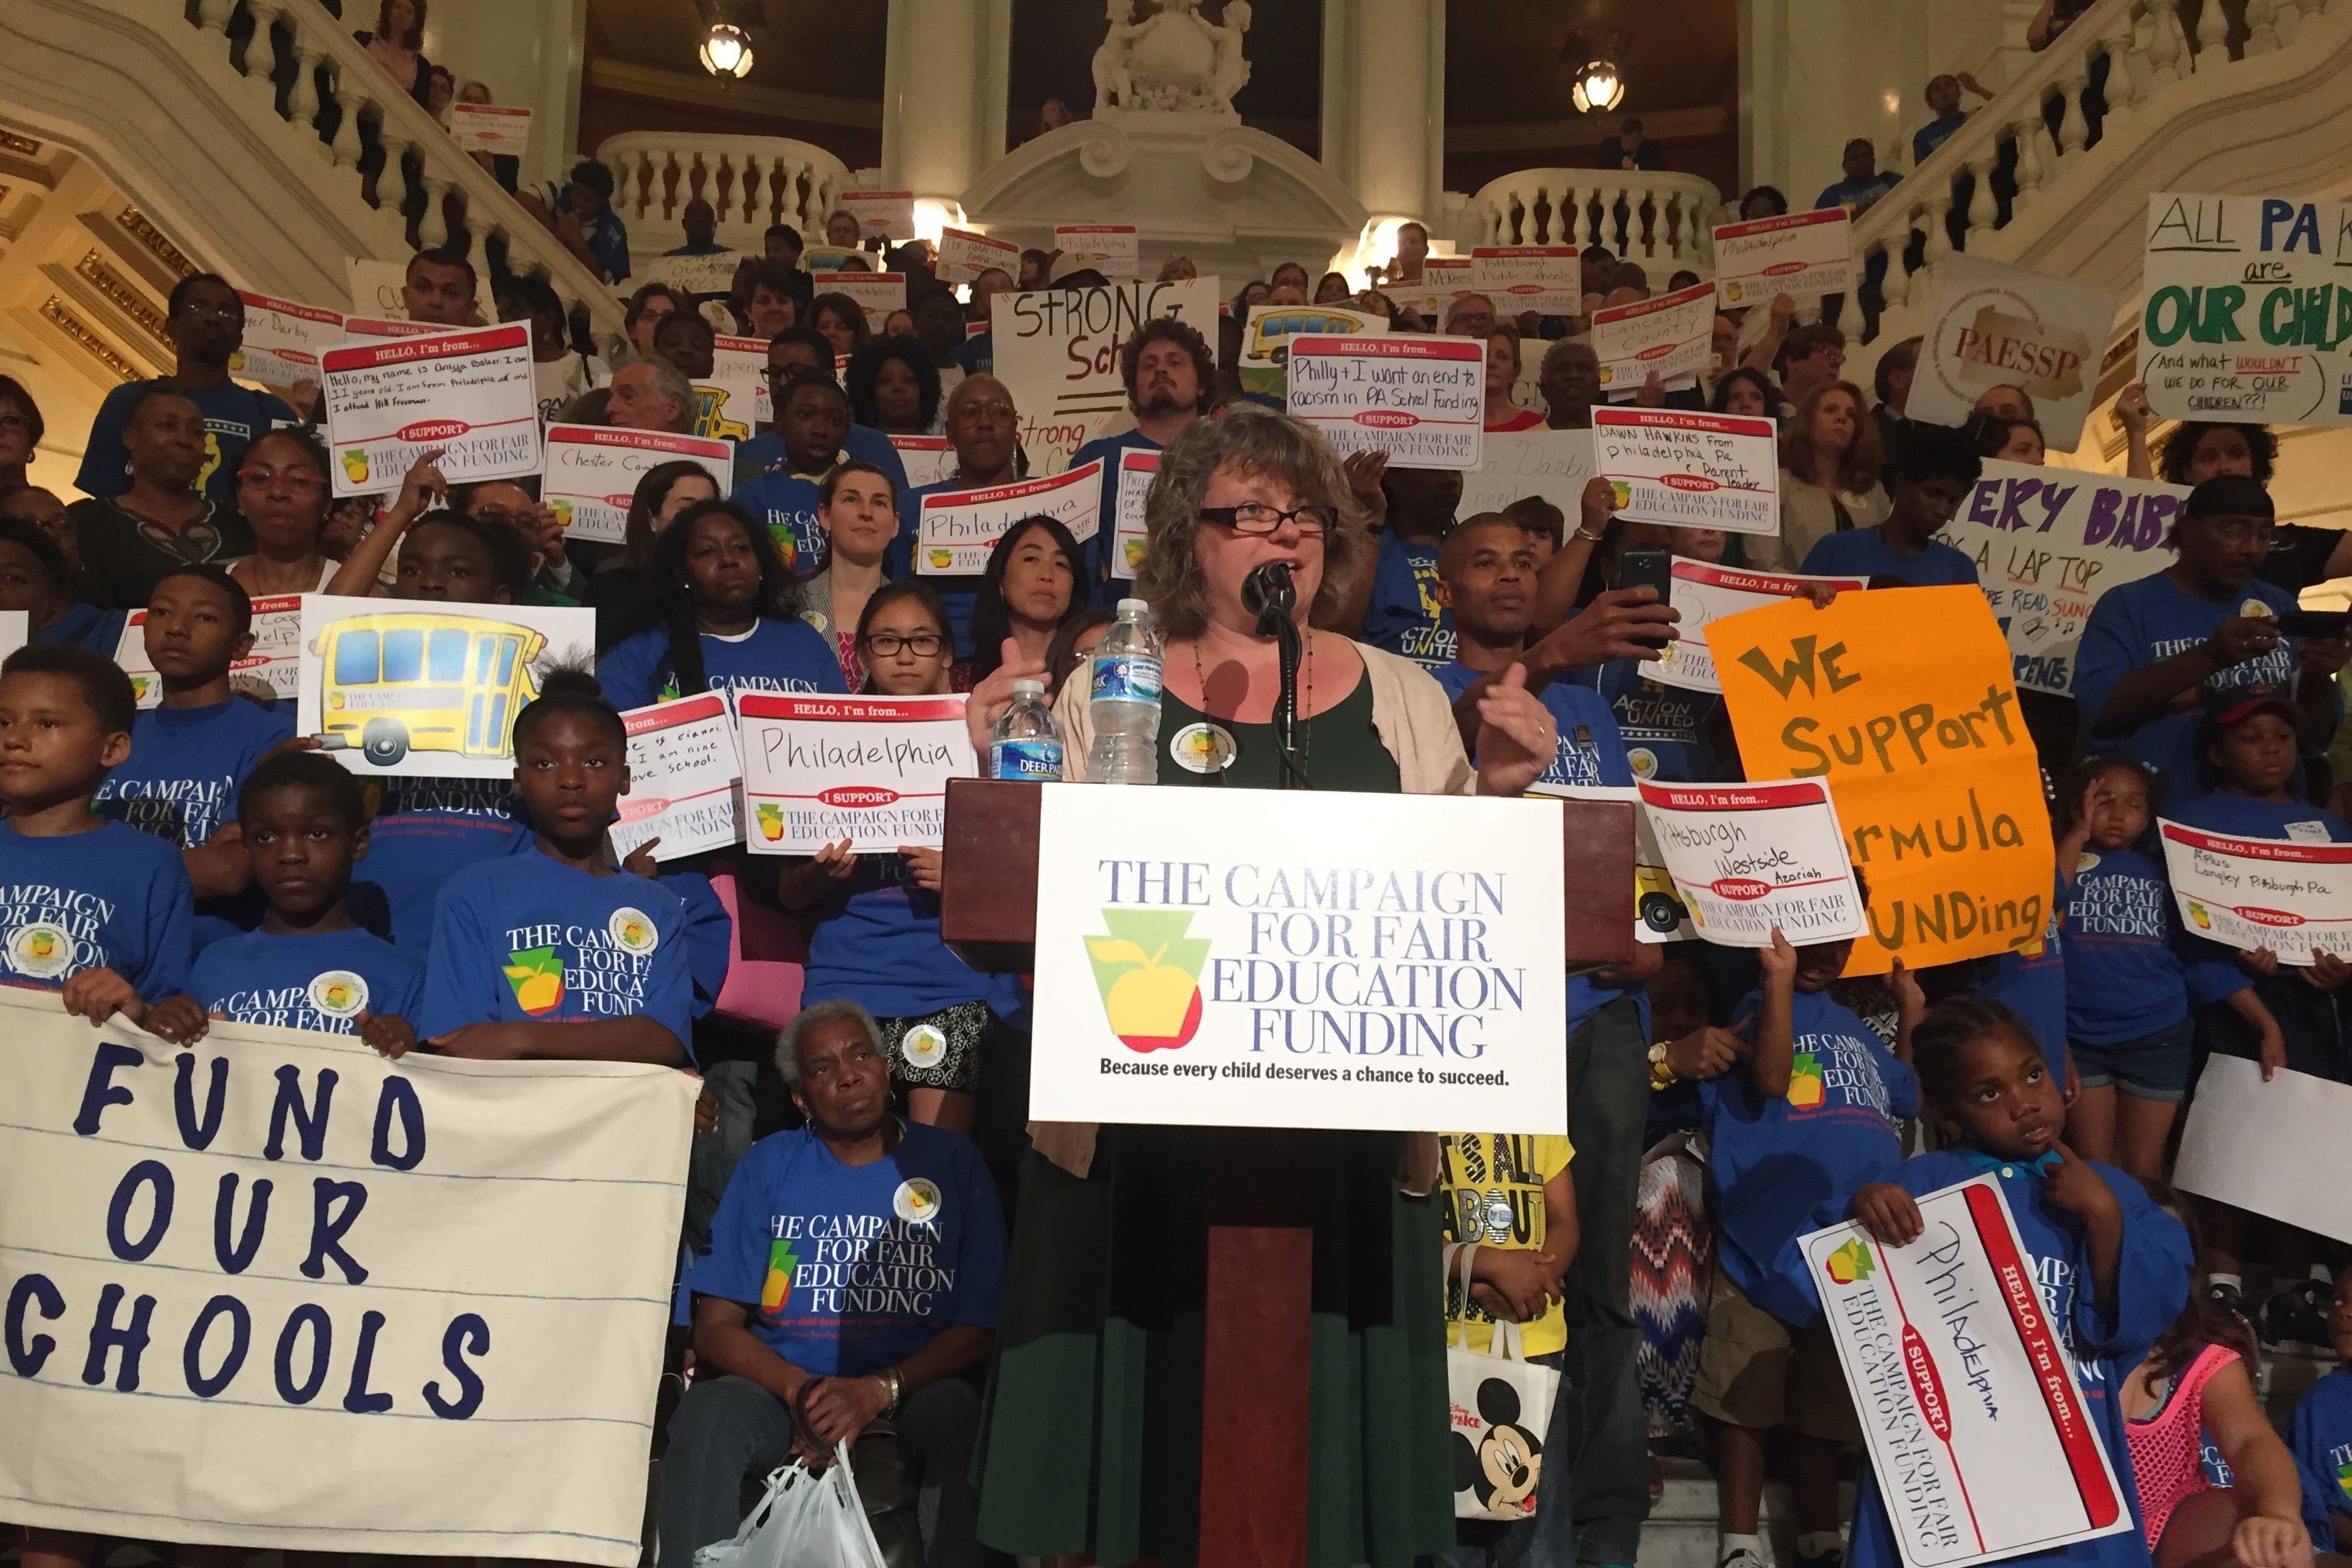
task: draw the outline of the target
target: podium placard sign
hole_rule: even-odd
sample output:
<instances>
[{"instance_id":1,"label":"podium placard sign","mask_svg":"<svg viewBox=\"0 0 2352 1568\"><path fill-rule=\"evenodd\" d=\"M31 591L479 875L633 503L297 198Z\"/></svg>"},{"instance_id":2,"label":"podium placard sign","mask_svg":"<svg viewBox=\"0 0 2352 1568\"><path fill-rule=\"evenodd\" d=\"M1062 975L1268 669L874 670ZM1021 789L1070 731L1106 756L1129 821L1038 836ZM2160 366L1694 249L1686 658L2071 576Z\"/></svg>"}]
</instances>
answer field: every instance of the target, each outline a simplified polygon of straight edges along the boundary
<instances>
[{"instance_id":1,"label":"podium placard sign","mask_svg":"<svg viewBox=\"0 0 2352 1568\"><path fill-rule=\"evenodd\" d=\"M1422 1131L1469 1125L1525 1133L1566 1132L1566 1005L1560 809L1548 801L1262 791L1122 790L1044 785L1038 853L1032 1115L1039 1120L1186 1125Z\"/></svg>"}]
</instances>

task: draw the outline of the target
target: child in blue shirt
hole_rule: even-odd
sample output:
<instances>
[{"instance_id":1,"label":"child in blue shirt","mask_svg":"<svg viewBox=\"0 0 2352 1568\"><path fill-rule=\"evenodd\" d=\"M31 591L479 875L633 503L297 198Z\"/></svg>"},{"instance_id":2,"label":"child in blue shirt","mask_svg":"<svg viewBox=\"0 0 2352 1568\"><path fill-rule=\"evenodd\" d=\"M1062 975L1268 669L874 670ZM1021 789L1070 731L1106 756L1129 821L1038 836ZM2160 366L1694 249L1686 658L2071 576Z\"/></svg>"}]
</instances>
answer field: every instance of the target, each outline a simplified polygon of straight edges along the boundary
<instances>
[{"instance_id":1,"label":"child in blue shirt","mask_svg":"<svg viewBox=\"0 0 2352 1568\"><path fill-rule=\"evenodd\" d=\"M1824 1327L1793 1328L1812 1314L1774 1275L1775 1259L1815 1211L1895 1171L1902 1158L1896 1119L1917 1111L1908 1036L1925 1004L1916 982L1898 967L1889 980L1898 997L1898 1031L1892 1052L1865 1023L1826 994L1851 955L1852 939L1795 947L1776 927L1759 957L1763 985L1739 1006L1733 1031L1753 1045L1744 1065L1700 1085L1702 1115L1718 1194L1717 1271L1692 1402L1716 1437L1722 1548L1718 1561L1727 1568L1759 1568L1763 1559L1758 1526L1769 1430L1785 1425L1801 1563L1831 1558L1839 1548L1837 1488L1842 1449L1860 1441L1861 1430Z\"/></svg>"},{"instance_id":2,"label":"child in blue shirt","mask_svg":"<svg viewBox=\"0 0 2352 1568\"><path fill-rule=\"evenodd\" d=\"M0 669L0 983L63 993L66 1008L96 1023L120 1010L135 1024L150 1004L181 988L190 959L191 895L181 856L162 841L96 815L91 802L109 771L129 756L136 701L129 678L113 662L78 646L34 644L15 651Z\"/></svg>"},{"instance_id":3,"label":"child in blue shirt","mask_svg":"<svg viewBox=\"0 0 2352 1568\"><path fill-rule=\"evenodd\" d=\"M399 1057L415 1044L410 1022L421 997L425 970L420 956L395 948L355 925L346 902L354 862L365 851L368 833L362 785L348 770L317 752L287 752L264 761L247 780L237 797L240 845L269 911L257 931L216 941L198 957L184 993L151 1007L145 1027L183 1045L205 1035L210 1019L355 1036L388 1057Z\"/></svg>"},{"instance_id":4,"label":"child in blue shirt","mask_svg":"<svg viewBox=\"0 0 2352 1568\"><path fill-rule=\"evenodd\" d=\"M73 571L58 543L38 524L21 517L0 514L0 611L23 611L26 614L29 640L36 642L70 642L111 658L120 647L128 612L103 609L75 600Z\"/></svg>"},{"instance_id":5,"label":"child in blue shirt","mask_svg":"<svg viewBox=\"0 0 2352 1568\"><path fill-rule=\"evenodd\" d=\"M790 575L804 583L825 569L830 539L818 522L818 485L838 460L852 423L846 395L829 371L794 369L773 391L774 427L783 446L784 462L736 488L732 500L751 517L764 523Z\"/></svg>"},{"instance_id":6,"label":"child in blue shirt","mask_svg":"<svg viewBox=\"0 0 2352 1568\"><path fill-rule=\"evenodd\" d=\"M2328 1323L2331 1342L2341 1364L2314 1384L2296 1405L2291 1429L2290 1445L2302 1481L2304 1521L2317 1551L2352 1552L2352 1268L2346 1269L2334 1283Z\"/></svg>"},{"instance_id":7,"label":"child in blue shirt","mask_svg":"<svg viewBox=\"0 0 2352 1568\"><path fill-rule=\"evenodd\" d=\"M1893 578L1906 585L1978 585L1976 564L1963 552L1933 538L1972 492L1983 463L1965 433L1938 426L1915 423L1891 455L1884 476L1892 506L1887 519L1874 528L1844 530L1825 535L1809 552L1800 570L1805 574Z\"/></svg>"},{"instance_id":8,"label":"child in blue shirt","mask_svg":"<svg viewBox=\"0 0 2352 1568\"><path fill-rule=\"evenodd\" d=\"M736 501L709 500L692 505L664 529L656 542L651 570L666 605L667 622L625 639L599 660L599 681L614 707L626 710L714 689L727 694L731 709L736 693L746 690L844 693L845 689L838 661L826 638L799 617L800 591L770 534Z\"/></svg>"},{"instance_id":9,"label":"child in blue shirt","mask_svg":"<svg viewBox=\"0 0 2352 1568\"><path fill-rule=\"evenodd\" d=\"M2058 1141L2065 1112L2059 1084L2021 1020L1998 1003L1963 994L1940 1002L1913 1030L1914 1057L1927 1109L1955 1145L1904 1162L1889 1178L1864 1186L1845 1204L1825 1205L1801 1230L1854 1218L1884 1247L1908 1247L1924 1230L1916 1198L1990 1173L1998 1178L2048 1310L2137 1526L2140 1518L2121 1404L2110 1385L2117 1369L2137 1366L2186 1303L2193 1258L2187 1233L2126 1173L2084 1161ZM2147 1568L2151 1557L2141 1531L2136 1529L2004 1561L2029 1568ZM1857 1482L1849 1568L1902 1568L1880 1489L1866 1462ZM1818 1301L1797 1247L1781 1254L1780 1272L1818 1308Z\"/></svg>"},{"instance_id":10,"label":"child in blue shirt","mask_svg":"<svg viewBox=\"0 0 2352 1568\"><path fill-rule=\"evenodd\" d=\"M2278 1026L2237 967L2193 947L2182 926L2159 850L2151 841L2156 781L2142 763L2112 754L2090 759L2076 772L2063 803L2057 862L2070 886L2065 907L2066 1031L2081 1089L2069 1114L2069 1138L2086 1159L2115 1162L2141 1181L2160 1175L2167 1138L2190 1077L2195 1009L2223 999L2261 1035L2264 1056L2282 1049Z\"/></svg>"},{"instance_id":11,"label":"child in blue shirt","mask_svg":"<svg viewBox=\"0 0 2352 1568\"><path fill-rule=\"evenodd\" d=\"M559 668L514 722L515 790L534 828L533 851L467 868L450 878L438 900L426 984L415 1028L430 1047L450 1055L488 1059L548 1058L626 1060L683 1066L688 1060L693 994L684 906L659 885L611 864L605 834L628 787L625 731L616 712L597 695L593 678Z\"/></svg>"}]
</instances>

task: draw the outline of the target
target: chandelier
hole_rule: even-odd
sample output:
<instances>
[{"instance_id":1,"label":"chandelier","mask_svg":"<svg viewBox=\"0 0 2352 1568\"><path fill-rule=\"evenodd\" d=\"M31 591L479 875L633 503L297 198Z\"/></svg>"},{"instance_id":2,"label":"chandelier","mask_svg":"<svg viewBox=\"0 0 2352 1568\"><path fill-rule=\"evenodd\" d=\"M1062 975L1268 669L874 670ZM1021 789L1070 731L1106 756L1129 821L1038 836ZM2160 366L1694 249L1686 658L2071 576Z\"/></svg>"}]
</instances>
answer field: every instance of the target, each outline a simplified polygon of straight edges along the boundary
<instances>
[{"instance_id":1,"label":"chandelier","mask_svg":"<svg viewBox=\"0 0 2352 1568\"><path fill-rule=\"evenodd\" d=\"M739 79L748 74L753 63L753 51L744 29L735 24L722 21L712 24L698 51L698 58L705 69L723 80Z\"/></svg>"},{"instance_id":2,"label":"chandelier","mask_svg":"<svg viewBox=\"0 0 2352 1568\"><path fill-rule=\"evenodd\" d=\"M1614 63L1606 59L1592 59L1580 68L1571 86L1571 97L1578 110L1583 113L1604 112L1615 110L1624 100L1625 86L1622 73Z\"/></svg>"}]
</instances>

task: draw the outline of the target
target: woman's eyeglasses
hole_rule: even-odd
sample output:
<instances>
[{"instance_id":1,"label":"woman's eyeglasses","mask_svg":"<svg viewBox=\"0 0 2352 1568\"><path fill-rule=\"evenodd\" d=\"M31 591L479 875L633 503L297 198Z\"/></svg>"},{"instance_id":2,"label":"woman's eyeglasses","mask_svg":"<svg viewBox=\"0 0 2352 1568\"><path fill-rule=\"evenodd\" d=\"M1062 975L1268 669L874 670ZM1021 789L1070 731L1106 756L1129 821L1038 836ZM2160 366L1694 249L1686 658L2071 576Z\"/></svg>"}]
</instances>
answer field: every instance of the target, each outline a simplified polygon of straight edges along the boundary
<instances>
[{"instance_id":1,"label":"woman's eyeglasses","mask_svg":"<svg viewBox=\"0 0 2352 1568\"><path fill-rule=\"evenodd\" d=\"M241 486L263 489L274 484L281 484L293 494L306 496L320 490L324 482L318 476L306 470L272 469L247 466L237 470L236 479Z\"/></svg>"},{"instance_id":2,"label":"woman's eyeglasses","mask_svg":"<svg viewBox=\"0 0 2352 1568\"><path fill-rule=\"evenodd\" d=\"M888 633L871 634L864 639L865 646L872 653L882 658L891 658L905 650L922 658L935 657L946 647L945 638L939 634L927 632L908 636Z\"/></svg>"},{"instance_id":3,"label":"woman's eyeglasses","mask_svg":"<svg viewBox=\"0 0 2352 1568\"><path fill-rule=\"evenodd\" d=\"M1338 513L1335 508L1311 503L1286 510L1265 503L1248 502L1232 507L1201 509L1201 519L1247 536L1273 535L1285 521L1291 521L1304 538L1326 535L1338 526Z\"/></svg>"}]
</instances>

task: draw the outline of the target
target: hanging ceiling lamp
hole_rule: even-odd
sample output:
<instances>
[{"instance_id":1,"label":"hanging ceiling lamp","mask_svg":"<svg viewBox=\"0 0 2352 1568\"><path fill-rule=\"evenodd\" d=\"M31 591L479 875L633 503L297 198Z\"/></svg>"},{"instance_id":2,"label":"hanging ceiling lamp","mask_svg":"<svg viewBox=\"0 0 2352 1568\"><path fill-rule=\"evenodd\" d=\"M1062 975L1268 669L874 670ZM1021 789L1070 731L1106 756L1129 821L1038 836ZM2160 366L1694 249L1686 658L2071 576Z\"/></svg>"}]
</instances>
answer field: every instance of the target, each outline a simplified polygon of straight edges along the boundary
<instances>
[{"instance_id":1,"label":"hanging ceiling lamp","mask_svg":"<svg viewBox=\"0 0 2352 1568\"><path fill-rule=\"evenodd\" d=\"M1559 57L1561 63L1575 68L1570 88L1572 100L1580 113L1607 112L1617 109L1625 98L1625 79L1617 62L1627 54L1627 40L1622 37L1600 37L1579 30L1569 33Z\"/></svg>"},{"instance_id":2,"label":"hanging ceiling lamp","mask_svg":"<svg viewBox=\"0 0 2352 1568\"><path fill-rule=\"evenodd\" d=\"M744 29L734 24L724 21L712 24L698 51L699 61L710 74L724 80L739 79L748 74L753 63L753 51Z\"/></svg>"}]
</instances>

